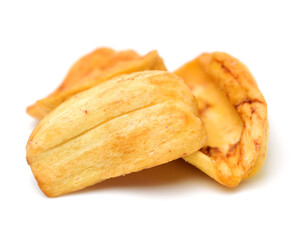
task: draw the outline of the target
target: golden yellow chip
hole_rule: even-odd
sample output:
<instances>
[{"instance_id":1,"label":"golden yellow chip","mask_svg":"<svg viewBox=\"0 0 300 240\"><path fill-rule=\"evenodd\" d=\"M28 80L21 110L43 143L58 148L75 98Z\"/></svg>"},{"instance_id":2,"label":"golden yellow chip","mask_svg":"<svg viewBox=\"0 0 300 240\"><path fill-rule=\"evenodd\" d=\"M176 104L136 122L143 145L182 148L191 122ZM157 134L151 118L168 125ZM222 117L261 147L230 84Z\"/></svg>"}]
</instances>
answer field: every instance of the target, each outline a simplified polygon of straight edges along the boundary
<instances>
[{"instance_id":1,"label":"golden yellow chip","mask_svg":"<svg viewBox=\"0 0 300 240\"><path fill-rule=\"evenodd\" d=\"M210 54L206 53L201 55L192 61L187 63L177 70L175 74L181 77L191 89L198 102L200 116L205 126L207 133L207 141L204 147L199 151L183 159L194 165L213 178L222 184L231 187L237 186L242 180L251 176L256 173L263 163L265 158L266 153L268 129L267 112L267 105L263 96L259 90L256 82L246 66L235 58L225 53L217 52Z\"/></svg>"},{"instance_id":2,"label":"golden yellow chip","mask_svg":"<svg viewBox=\"0 0 300 240\"><path fill-rule=\"evenodd\" d=\"M27 145L27 160L40 187L45 194L52 197L78 190L110 178L123 175L168 162L195 152L202 147L206 139L206 133L198 114L197 102L189 88L185 85L183 81L174 74L162 71L144 71L116 77L95 86L72 97L63 103L41 120L30 136Z\"/></svg>"},{"instance_id":3,"label":"golden yellow chip","mask_svg":"<svg viewBox=\"0 0 300 240\"><path fill-rule=\"evenodd\" d=\"M118 52L109 48L100 48L83 57L72 66L62 84L51 94L47 97L37 101L36 103L28 107L27 108L27 113L32 116L40 120L60 104L72 96L80 92L90 88L101 82L105 81L113 77L123 74L147 70L166 70L165 66L162 59L158 54L157 51L150 51L147 55L143 56L138 55L135 51L131 50L123 51Z\"/></svg>"}]
</instances>

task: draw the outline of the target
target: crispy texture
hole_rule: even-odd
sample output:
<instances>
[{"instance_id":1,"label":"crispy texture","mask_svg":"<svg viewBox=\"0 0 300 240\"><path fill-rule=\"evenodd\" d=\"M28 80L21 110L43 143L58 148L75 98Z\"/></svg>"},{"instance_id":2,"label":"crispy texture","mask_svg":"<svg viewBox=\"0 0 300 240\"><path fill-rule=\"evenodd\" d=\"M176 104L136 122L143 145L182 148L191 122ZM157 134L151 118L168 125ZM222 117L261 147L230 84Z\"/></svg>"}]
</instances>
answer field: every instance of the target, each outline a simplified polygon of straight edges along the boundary
<instances>
[{"instance_id":1,"label":"crispy texture","mask_svg":"<svg viewBox=\"0 0 300 240\"><path fill-rule=\"evenodd\" d=\"M183 159L194 165L213 178L222 184L231 187L237 186L241 180L253 176L263 164L266 155L268 128L267 113L267 107L265 99L259 90L255 80L245 65L233 57L225 53L217 52L211 54L205 53L178 69L175 74L183 78L186 83L190 88L198 101L200 117L204 123L207 133L207 141L204 147L199 151Z\"/></svg>"},{"instance_id":2,"label":"crispy texture","mask_svg":"<svg viewBox=\"0 0 300 240\"><path fill-rule=\"evenodd\" d=\"M43 119L33 131L27 143L27 160L42 191L48 196L53 197L84 188L109 178L116 177L168 162L195 152L203 146L206 139L206 133L198 114L198 109L196 100L184 82L174 74L162 71L145 71L116 77L72 97L60 105Z\"/></svg>"},{"instance_id":3,"label":"crispy texture","mask_svg":"<svg viewBox=\"0 0 300 240\"><path fill-rule=\"evenodd\" d=\"M89 89L99 83L121 74L131 73L139 71L150 70L166 70L166 68L161 57L158 55L157 51L152 51L142 57L138 55L135 51L131 50L117 52L109 48L100 48L96 50L78 60L71 68L65 79L57 89L47 97L37 101L36 103L28 107L27 108L27 113L33 117L41 119L45 116L60 104L72 96L82 91Z\"/></svg>"}]
</instances>

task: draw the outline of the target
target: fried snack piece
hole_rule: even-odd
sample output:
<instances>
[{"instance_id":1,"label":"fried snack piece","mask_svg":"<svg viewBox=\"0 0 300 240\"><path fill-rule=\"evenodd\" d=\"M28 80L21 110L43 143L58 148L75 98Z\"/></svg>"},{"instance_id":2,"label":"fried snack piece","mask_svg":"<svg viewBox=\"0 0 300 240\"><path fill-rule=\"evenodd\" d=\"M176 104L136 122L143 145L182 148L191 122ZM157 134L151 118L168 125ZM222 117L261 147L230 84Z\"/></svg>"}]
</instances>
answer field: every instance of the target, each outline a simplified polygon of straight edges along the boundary
<instances>
[{"instance_id":1,"label":"fried snack piece","mask_svg":"<svg viewBox=\"0 0 300 240\"><path fill-rule=\"evenodd\" d=\"M197 103L189 88L185 85L183 81L174 74L162 71L147 71L118 76L102 83L90 89L75 95L63 103L41 120L30 136L27 145L27 160L42 191L48 196L53 197L84 188L109 178L120 176L165 163L170 161L195 152L203 146L206 139L206 133L198 114Z\"/></svg>"},{"instance_id":2,"label":"fried snack piece","mask_svg":"<svg viewBox=\"0 0 300 240\"><path fill-rule=\"evenodd\" d=\"M149 70L166 70L166 68L161 57L158 55L157 51L152 51L142 57L138 55L135 51L129 50L117 52L109 48L100 48L83 57L72 66L62 84L51 94L47 97L38 101L34 104L28 107L27 108L27 113L32 116L38 119L41 119L60 104L70 97L82 91L89 89L99 83L107 80L118 75L140 71Z\"/></svg>"},{"instance_id":3,"label":"fried snack piece","mask_svg":"<svg viewBox=\"0 0 300 240\"><path fill-rule=\"evenodd\" d=\"M263 164L266 153L268 129L267 112L267 107L265 99L259 90L255 80L245 65L233 57L225 53L220 52L216 52L211 54L206 53L201 55L194 60L184 65L174 73L182 78L192 91L198 102L200 116L205 126L207 133L207 141L204 147L199 151L190 155L183 158L222 184L231 187L237 186L241 180L248 178L255 174Z\"/></svg>"}]
</instances>

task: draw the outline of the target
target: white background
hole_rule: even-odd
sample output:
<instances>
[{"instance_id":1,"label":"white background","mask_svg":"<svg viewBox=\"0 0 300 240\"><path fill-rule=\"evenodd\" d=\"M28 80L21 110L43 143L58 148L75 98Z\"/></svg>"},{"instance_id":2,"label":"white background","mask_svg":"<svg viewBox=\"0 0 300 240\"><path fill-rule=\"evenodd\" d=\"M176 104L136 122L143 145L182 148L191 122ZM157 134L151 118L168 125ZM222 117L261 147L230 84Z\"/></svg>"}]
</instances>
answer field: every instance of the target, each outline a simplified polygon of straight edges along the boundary
<instances>
[{"instance_id":1,"label":"white background","mask_svg":"<svg viewBox=\"0 0 300 240\"><path fill-rule=\"evenodd\" d=\"M299 186L300 156L299 138L300 38L300 9L296 1L180 1L84 1L80 2L74 1L0 1L0 97L1 111L0 222L0 239L178 239L295 239L300 239L299 226ZM83 55L100 46L108 46L119 50L131 48L142 54L156 48L164 59L167 66L171 71L205 51L225 51L243 61L253 73L268 104L270 127L269 147L266 161L261 170L251 179L244 182L236 189L228 189L218 184L196 169L180 160L148 170L103 182L83 191L52 199L45 196L39 189L25 159L25 147L27 139L37 122L25 114L25 107L54 90L65 76L72 63Z\"/></svg>"}]
</instances>

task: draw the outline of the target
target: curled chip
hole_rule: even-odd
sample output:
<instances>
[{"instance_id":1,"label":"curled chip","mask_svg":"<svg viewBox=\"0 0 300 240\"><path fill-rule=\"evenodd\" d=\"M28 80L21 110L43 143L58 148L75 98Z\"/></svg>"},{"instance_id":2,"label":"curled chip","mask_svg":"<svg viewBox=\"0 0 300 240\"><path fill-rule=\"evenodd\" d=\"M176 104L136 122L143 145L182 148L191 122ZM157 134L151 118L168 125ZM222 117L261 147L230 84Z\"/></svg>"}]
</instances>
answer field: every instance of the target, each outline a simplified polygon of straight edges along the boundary
<instances>
[{"instance_id":1,"label":"curled chip","mask_svg":"<svg viewBox=\"0 0 300 240\"><path fill-rule=\"evenodd\" d=\"M27 144L27 160L40 187L45 194L52 197L78 190L102 181L106 179L123 175L162 164L193 153L202 147L206 139L206 133L199 117L197 103L189 88L185 85L183 81L174 74L162 71L147 71L118 76L99 84L70 98L42 119L32 133Z\"/></svg>"},{"instance_id":2,"label":"curled chip","mask_svg":"<svg viewBox=\"0 0 300 240\"><path fill-rule=\"evenodd\" d=\"M205 53L201 55L194 60L185 64L174 73L182 78L192 91L198 102L199 108L199 113L207 132L207 141L204 147L199 151L183 159L194 165L222 184L231 187L237 186L241 180L248 178L255 174L264 162L266 153L268 129L267 112L267 106L264 98L259 90L253 77L245 65L226 53L217 52L210 54Z\"/></svg>"},{"instance_id":3,"label":"curled chip","mask_svg":"<svg viewBox=\"0 0 300 240\"><path fill-rule=\"evenodd\" d=\"M100 48L83 57L72 66L62 84L51 94L47 97L38 101L34 104L28 107L27 108L27 113L32 116L40 120L60 104L72 96L82 91L89 89L99 83L107 80L121 74L131 73L139 71L150 70L166 70L165 66L162 59L158 54L157 51L152 51L142 57L132 50L122 51L118 52L108 48Z\"/></svg>"}]
</instances>

